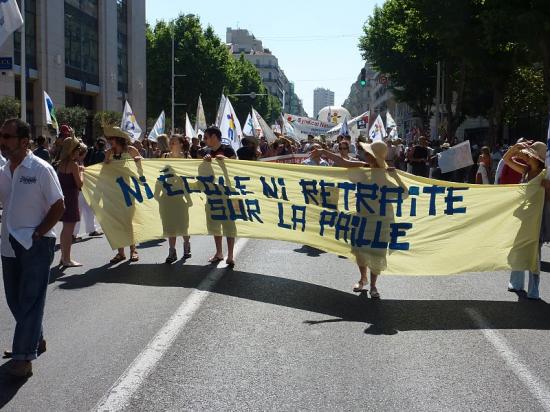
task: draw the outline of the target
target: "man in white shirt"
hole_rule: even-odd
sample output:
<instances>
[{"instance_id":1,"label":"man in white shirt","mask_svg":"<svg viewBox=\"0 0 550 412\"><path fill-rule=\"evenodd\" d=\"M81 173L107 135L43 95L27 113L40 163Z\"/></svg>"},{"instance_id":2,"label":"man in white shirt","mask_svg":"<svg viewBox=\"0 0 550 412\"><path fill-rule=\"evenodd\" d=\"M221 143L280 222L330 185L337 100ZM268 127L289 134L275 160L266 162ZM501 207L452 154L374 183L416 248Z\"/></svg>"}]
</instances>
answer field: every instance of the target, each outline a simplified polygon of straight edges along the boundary
<instances>
[{"instance_id":1,"label":"man in white shirt","mask_svg":"<svg viewBox=\"0 0 550 412\"><path fill-rule=\"evenodd\" d=\"M27 378L32 375L32 361L41 353L45 351L45 343L42 333L42 325L47 287L49 281L50 267L53 260L55 243L55 234L52 229L64 212L63 194L56 173L50 164L35 156L30 150L30 125L18 119L10 119L5 122L0 131L0 150L8 160L7 164L0 169L0 199L4 207L1 232L1 252L4 286L7 302L16 322L12 348L5 355L12 358L9 372L16 377Z\"/></svg>"}]
</instances>

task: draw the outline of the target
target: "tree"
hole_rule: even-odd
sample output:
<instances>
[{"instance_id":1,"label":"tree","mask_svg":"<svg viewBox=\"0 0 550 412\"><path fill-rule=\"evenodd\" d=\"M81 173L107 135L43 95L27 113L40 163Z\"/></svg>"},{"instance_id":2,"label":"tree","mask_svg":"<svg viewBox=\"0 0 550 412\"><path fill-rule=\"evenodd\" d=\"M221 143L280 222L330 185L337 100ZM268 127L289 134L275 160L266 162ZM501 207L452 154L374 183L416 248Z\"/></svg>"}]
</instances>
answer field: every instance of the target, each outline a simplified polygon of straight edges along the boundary
<instances>
[{"instance_id":1,"label":"tree","mask_svg":"<svg viewBox=\"0 0 550 412\"><path fill-rule=\"evenodd\" d=\"M431 105L435 96L435 66L437 59L435 40L424 29L425 25L424 18L412 0L387 0L382 7L375 7L373 14L363 26L364 34L360 40L359 47L365 60L369 61L379 71L388 75L391 79L393 93L398 100L406 102L426 123L429 117Z\"/></svg>"},{"instance_id":2,"label":"tree","mask_svg":"<svg viewBox=\"0 0 550 412\"><path fill-rule=\"evenodd\" d=\"M0 124L3 124L7 119L19 117L20 113L21 107L19 100L9 96L5 96L0 99Z\"/></svg>"},{"instance_id":3,"label":"tree","mask_svg":"<svg viewBox=\"0 0 550 412\"><path fill-rule=\"evenodd\" d=\"M227 47L216 35L210 26L203 30L199 17L189 14L179 16L170 22L158 21L153 29L148 26L146 32L148 81L147 86L147 118L156 118L163 109L171 117L171 55L172 33L175 40L175 52L174 71L176 75L174 91L177 105L175 109L175 127L184 128L185 112L194 120L199 95L201 95L207 121L214 122L222 92L226 95L252 93L263 94L267 92L255 67L242 56L235 60ZM254 100L247 96L230 98L240 120L244 121L252 104L262 116L269 118L270 105L268 96L257 96Z\"/></svg>"},{"instance_id":4,"label":"tree","mask_svg":"<svg viewBox=\"0 0 550 412\"><path fill-rule=\"evenodd\" d=\"M71 126L75 131L76 135L82 135L85 130L87 122L88 112L85 108L78 106L72 107L61 107L56 110L56 115L59 125L65 124Z\"/></svg>"},{"instance_id":5,"label":"tree","mask_svg":"<svg viewBox=\"0 0 550 412\"><path fill-rule=\"evenodd\" d=\"M262 94L266 96L256 96L253 100L250 96L230 97L230 99L238 117L243 123L251 109L251 105L263 116L269 113L270 101L267 90L263 84L259 73L253 64L246 60L241 53L240 57L233 62L233 70L235 74L236 82L233 93L236 94L247 94L251 93Z\"/></svg>"},{"instance_id":6,"label":"tree","mask_svg":"<svg viewBox=\"0 0 550 412\"><path fill-rule=\"evenodd\" d=\"M100 111L95 114L93 119L94 125L94 130L96 135L95 137L103 135L103 126L120 126L122 118L122 113L114 111Z\"/></svg>"},{"instance_id":7,"label":"tree","mask_svg":"<svg viewBox=\"0 0 550 412\"><path fill-rule=\"evenodd\" d=\"M223 91L227 94L235 91L236 78L232 69L233 59L226 47L214 33L210 27L203 31L199 18L193 15L182 15L170 22L158 21L154 29L148 28L147 35L148 105L148 117L156 117L164 109L169 116L171 105L171 52L172 32L175 37L175 73L186 77L176 77L175 84L175 98L177 105L175 111L175 127L184 127L183 121L186 111L191 114L195 112L199 94L201 94L207 120L213 122L217 109L220 96Z\"/></svg>"}]
</instances>

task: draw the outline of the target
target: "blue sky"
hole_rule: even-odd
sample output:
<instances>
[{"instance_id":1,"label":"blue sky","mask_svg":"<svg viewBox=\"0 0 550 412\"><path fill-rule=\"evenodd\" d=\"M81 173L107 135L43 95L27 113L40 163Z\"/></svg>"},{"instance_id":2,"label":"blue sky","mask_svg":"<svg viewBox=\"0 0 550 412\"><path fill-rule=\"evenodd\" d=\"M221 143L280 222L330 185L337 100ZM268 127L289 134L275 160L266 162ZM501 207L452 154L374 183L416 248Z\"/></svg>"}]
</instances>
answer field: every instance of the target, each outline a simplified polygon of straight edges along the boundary
<instances>
[{"instance_id":1,"label":"blue sky","mask_svg":"<svg viewBox=\"0 0 550 412\"><path fill-rule=\"evenodd\" d=\"M335 104L342 104L349 94L350 86L355 80L363 64L357 45L364 23L372 13L375 4L382 4L383 1L363 0L336 1L318 0L314 2L280 0L276 2L238 0L230 1L188 1L174 0L170 1L146 0L147 23L153 24L160 19L169 20L176 17L181 13L198 15L205 28L209 23L224 42L227 27L247 29L263 42L264 47L268 48L277 56L280 65L289 79L295 83L296 91L309 115L313 115L313 90L317 87L329 88L335 92Z\"/></svg>"}]
</instances>

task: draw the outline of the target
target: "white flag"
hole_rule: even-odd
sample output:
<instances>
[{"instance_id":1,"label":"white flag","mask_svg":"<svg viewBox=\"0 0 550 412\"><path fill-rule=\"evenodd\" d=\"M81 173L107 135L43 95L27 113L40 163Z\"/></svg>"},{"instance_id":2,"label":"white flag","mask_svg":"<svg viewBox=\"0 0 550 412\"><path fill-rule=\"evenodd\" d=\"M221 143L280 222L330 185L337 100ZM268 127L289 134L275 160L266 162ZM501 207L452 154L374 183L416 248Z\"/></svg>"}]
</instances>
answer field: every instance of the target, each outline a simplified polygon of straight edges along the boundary
<instances>
[{"instance_id":1,"label":"white flag","mask_svg":"<svg viewBox=\"0 0 550 412\"><path fill-rule=\"evenodd\" d=\"M372 141L383 140L387 135L383 122L380 115L379 114L369 131L369 137L370 137Z\"/></svg>"},{"instance_id":2,"label":"white flag","mask_svg":"<svg viewBox=\"0 0 550 412\"><path fill-rule=\"evenodd\" d=\"M191 124L188 114L186 113L185 132L185 136L191 138L196 137L195 132Z\"/></svg>"},{"instance_id":3,"label":"white flag","mask_svg":"<svg viewBox=\"0 0 550 412\"><path fill-rule=\"evenodd\" d=\"M393 140L397 139L398 137L398 130L397 125L390 113L388 110L386 113L386 128L390 130L389 135L389 137Z\"/></svg>"},{"instance_id":4,"label":"white flag","mask_svg":"<svg viewBox=\"0 0 550 412\"><path fill-rule=\"evenodd\" d=\"M288 137L293 139L297 139L297 134L293 126L288 121L282 113L281 115L281 126L284 135Z\"/></svg>"},{"instance_id":5,"label":"white flag","mask_svg":"<svg viewBox=\"0 0 550 412\"><path fill-rule=\"evenodd\" d=\"M16 0L0 0L0 46L2 46L13 32L18 29L22 26L24 21L18 6Z\"/></svg>"},{"instance_id":6,"label":"white flag","mask_svg":"<svg viewBox=\"0 0 550 412\"><path fill-rule=\"evenodd\" d=\"M234 151L241 147L241 141L243 134L240 124L229 98L225 98L225 105L219 127L222 133L222 144L233 146Z\"/></svg>"},{"instance_id":7,"label":"white flag","mask_svg":"<svg viewBox=\"0 0 550 412\"><path fill-rule=\"evenodd\" d=\"M347 116L345 116L340 128L339 133L339 135L344 136L349 136L350 134Z\"/></svg>"},{"instance_id":8,"label":"white flag","mask_svg":"<svg viewBox=\"0 0 550 412\"><path fill-rule=\"evenodd\" d=\"M245 122L243 129L243 135L248 136L255 136L254 127L254 126L251 114L249 113Z\"/></svg>"},{"instance_id":9,"label":"white flag","mask_svg":"<svg viewBox=\"0 0 550 412\"><path fill-rule=\"evenodd\" d=\"M252 109L252 113L258 122L263 135L266 139L268 143L270 143L274 142L277 138L272 130L267 123L255 109Z\"/></svg>"},{"instance_id":10,"label":"white flag","mask_svg":"<svg viewBox=\"0 0 550 412\"><path fill-rule=\"evenodd\" d=\"M204 130L208 127L207 124L206 120L203 106L201 97L199 94L197 109L196 117L195 130L195 134L198 134L199 129L200 130Z\"/></svg>"},{"instance_id":11,"label":"white flag","mask_svg":"<svg viewBox=\"0 0 550 412\"><path fill-rule=\"evenodd\" d=\"M122 118L121 125L121 129L129 133L132 141L138 140L141 136L142 130L138 124L135 116L128 102L126 100Z\"/></svg>"},{"instance_id":12,"label":"white flag","mask_svg":"<svg viewBox=\"0 0 550 412\"><path fill-rule=\"evenodd\" d=\"M220 102L216 118L216 126L220 127L221 126L221 122L223 115L225 106L226 98L224 94L222 93Z\"/></svg>"},{"instance_id":13,"label":"white flag","mask_svg":"<svg viewBox=\"0 0 550 412\"><path fill-rule=\"evenodd\" d=\"M148 139L152 141L157 141L158 136L165 133L165 113L166 112L162 111L148 136Z\"/></svg>"},{"instance_id":14,"label":"white flag","mask_svg":"<svg viewBox=\"0 0 550 412\"><path fill-rule=\"evenodd\" d=\"M59 128L58 121L57 121L55 108L52 100L48 94L44 91L44 100L45 106L46 122L47 124L51 124L53 128L57 131L57 134L59 134Z\"/></svg>"}]
</instances>

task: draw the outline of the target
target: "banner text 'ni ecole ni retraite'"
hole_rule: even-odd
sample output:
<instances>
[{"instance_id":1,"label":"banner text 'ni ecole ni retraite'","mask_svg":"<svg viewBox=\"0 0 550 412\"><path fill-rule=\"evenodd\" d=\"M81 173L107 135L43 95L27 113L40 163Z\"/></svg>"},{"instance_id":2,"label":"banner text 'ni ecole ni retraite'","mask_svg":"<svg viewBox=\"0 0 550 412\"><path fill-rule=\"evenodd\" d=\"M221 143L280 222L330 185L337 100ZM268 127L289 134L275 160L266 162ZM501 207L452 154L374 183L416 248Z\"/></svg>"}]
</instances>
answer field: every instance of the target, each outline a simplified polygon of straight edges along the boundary
<instances>
[{"instance_id":1,"label":"banner text 'ni ecole ni retraite'","mask_svg":"<svg viewBox=\"0 0 550 412\"><path fill-rule=\"evenodd\" d=\"M515 269L537 269L538 239L544 196L539 177L526 185L471 185L425 179L401 172L364 168L338 168L230 160L215 160L159 159L139 161L115 161L106 165L96 165L85 170L84 196L94 211L112 247L116 248L155 239L180 235L211 234L250 238L272 239L304 244L353 259L385 274L420 275L435 275Z\"/></svg>"}]
</instances>

